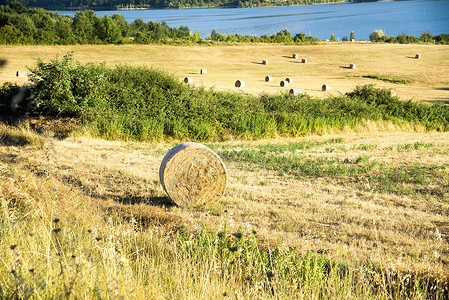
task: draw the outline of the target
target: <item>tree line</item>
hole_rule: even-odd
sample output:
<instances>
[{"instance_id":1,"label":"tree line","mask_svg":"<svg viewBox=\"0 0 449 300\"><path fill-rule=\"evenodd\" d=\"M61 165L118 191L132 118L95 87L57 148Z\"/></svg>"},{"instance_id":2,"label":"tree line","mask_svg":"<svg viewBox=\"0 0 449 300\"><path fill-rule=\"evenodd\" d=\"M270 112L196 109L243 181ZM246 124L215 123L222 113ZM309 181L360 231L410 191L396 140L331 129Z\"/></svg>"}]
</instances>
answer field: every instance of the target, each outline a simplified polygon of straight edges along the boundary
<instances>
[{"instance_id":1,"label":"tree line","mask_svg":"<svg viewBox=\"0 0 449 300\"><path fill-rule=\"evenodd\" d=\"M131 0L7 0L6 3L11 3L18 2L29 8L42 8L54 10L81 9L124 9L147 8L182 8L205 7L249 7L272 6L300 5L324 3L341 2L345 0L258 0L137 0L139 1Z\"/></svg>"},{"instance_id":2,"label":"tree line","mask_svg":"<svg viewBox=\"0 0 449 300\"><path fill-rule=\"evenodd\" d=\"M16 1L5 6L0 6L0 44L54 45L69 44L190 44L213 43L282 43L286 44L301 43L316 43L320 39L301 33L292 34L287 28L272 35L265 35L259 36L235 34L222 34L214 30L203 39L197 30L193 33L188 26L170 27L164 22L144 22L140 19L136 19L132 23L128 23L121 14L116 14L109 16L99 17L91 10L77 11L73 17L51 12L41 8L28 8ZM434 36L428 33L421 34L420 38L404 34L397 37L389 37L376 29L370 37L372 41L379 42L402 43L426 43L449 44L449 35L445 34ZM354 40L354 32L350 33L350 39ZM331 35L331 41L335 41L335 35Z\"/></svg>"}]
</instances>

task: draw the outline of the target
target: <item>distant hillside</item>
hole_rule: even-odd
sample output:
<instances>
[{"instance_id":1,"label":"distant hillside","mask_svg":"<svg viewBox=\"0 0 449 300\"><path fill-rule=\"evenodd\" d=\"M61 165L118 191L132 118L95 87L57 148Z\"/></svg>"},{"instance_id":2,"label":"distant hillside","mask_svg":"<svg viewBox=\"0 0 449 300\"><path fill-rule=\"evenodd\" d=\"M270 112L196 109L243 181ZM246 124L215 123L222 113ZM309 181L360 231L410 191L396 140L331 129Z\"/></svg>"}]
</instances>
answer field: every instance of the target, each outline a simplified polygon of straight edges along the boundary
<instances>
[{"instance_id":1,"label":"distant hillside","mask_svg":"<svg viewBox=\"0 0 449 300\"><path fill-rule=\"evenodd\" d=\"M300 5L337 2L345 2L345 0L140 0L138 1L132 0L49 0L7 0L6 3L19 2L29 8L41 8L58 10L77 9L128 9L151 8L180 8L203 7L247 7L270 6Z\"/></svg>"}]
</instances>

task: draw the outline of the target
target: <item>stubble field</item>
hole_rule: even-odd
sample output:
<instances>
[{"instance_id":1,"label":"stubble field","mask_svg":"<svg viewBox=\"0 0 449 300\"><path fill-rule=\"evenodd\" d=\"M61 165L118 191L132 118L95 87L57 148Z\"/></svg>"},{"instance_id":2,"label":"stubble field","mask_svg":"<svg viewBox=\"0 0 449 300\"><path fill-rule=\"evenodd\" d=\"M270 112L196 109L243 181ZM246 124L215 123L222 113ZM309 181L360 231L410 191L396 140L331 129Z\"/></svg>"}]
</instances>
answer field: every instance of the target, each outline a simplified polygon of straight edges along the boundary
<instances>
[{"instance_id":1,"label":"stubble field","mask_svg":"<svg viewBox=\"0 0 449 300\"><path fill-rule=\"evenodd\" d=\"M77 134L60 140L54 135L71 124L39 122L42 134L18 133L3 127L0 163L12 173L1 188L4 218L19 222L6 211L12 200L27 194L35 215L48 214L47 222L52 229L51 220L56 217L66 223L77 222L84 228L94 228L106 238L113 230L108 220L113 216L135 229L137 225L158 230L168 235L183 228L193 232L200 232L203 226L212 231L244 232L245 237L253 234L265 248L294 249L305 258L311 252L355 266L374 266L384 270L428 278L447 285L449 280L449 134L445 132L416 132L408 127L380 122L369 124L364 129L291 139L284 138L256 141L237 140L207 145L223 159L228 169L228 186L224 196L219 202L197 207L178 207L168 198L159 182L158 172L163 156L173 146L182 141L168 141L151 143L99 140ZM108 64L150 65L173 73L182 80L186 76L193 77L194 83L222 90L234 90L235 79L245 80L247 87L241 90L249 93L276 92L281 89L277 83L286 76L294 78L293 86L313 95L323 95L321 85L325 83L332 86L330 93L342 93L353 90L357 84L374 83L381 87L393 88L402 99L413 98L417 101L449 101L449 47L428 45L333 44L316 46L292 46L260 45L211 47L115 46L2 47L1 57L8 62L1 71L1 81L25 80L10 74L34 65L36 58L47 60L62 56L73 49L76 58L82 62L104 62ZM223 281L218 288L203 274L185 297L194 299L204 295L213 298L223 294L236 298L261 297L257 291L239 293L228 289L238 285ZM167 269L159 281L173 289L165 290L166 296L179 297L175 290L188 290L178 269ZM378 74L413 80L406 85L361 77L368 74ZM149 291L135 285L134 290L140 295L165 295L156 288ZM31 144L21 145L21 134L31 136ZM18 243L10 237L2 245L2 251L7 252L8 244ZM268 74L276 80L267 84L263 79ZM293 53L299 53L299 61L288 57ZM423 57L420 61L413 58L415 53L421 53ZM308 64L298 63L303 56L308 58ZM199 75L200 68L208 69L208 74ZM348 69L350 62L358 65L355 70ZM5 255L4 265L14 265ZM269 60L268 66L260 64L263 58ZM300 297L317 298L306 292ZM73 253L88 250L74 248ZM128 257L139 256L137 250ZM287 294L292 300L296 294Z\"/></svg>"}]
</instances>

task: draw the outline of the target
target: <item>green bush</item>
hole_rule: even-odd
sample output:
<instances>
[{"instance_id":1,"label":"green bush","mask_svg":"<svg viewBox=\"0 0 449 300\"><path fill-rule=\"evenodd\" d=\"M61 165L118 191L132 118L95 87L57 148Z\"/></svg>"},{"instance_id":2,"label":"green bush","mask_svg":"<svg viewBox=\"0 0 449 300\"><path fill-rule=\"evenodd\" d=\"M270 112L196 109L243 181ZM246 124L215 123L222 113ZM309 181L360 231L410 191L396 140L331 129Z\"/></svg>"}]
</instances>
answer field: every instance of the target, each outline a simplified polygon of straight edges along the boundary
<instances>
[{"instance_id":1,"label":"green bush","mask_svg":"<svg viewBox=\"0 0 449 300\"><path fill-rule=\"evenodd\" d=\"M167 73L145 67L118 66L112 69L93 64L83 65L73 59L73 53L68 53L60 61L56 60L46 63L38 61L37 67L32 70L30 76L32 94L28 94L28 103L21 104L21 109L53 116L72 116L81 119L83 126L94 135L110 139L160 140L166 138L171 138L204 141L218 141L233 138L259 139L280 136L300 136L311 133L318 134L324 133L329 129L343 130L345 128L353 128L366 120L387 120L408 122L425 125L428 129L449 130L449 107L443 104L431 105L418 104L411 101L403 101L391 95L389 90L376 88L372 85L359 86L352 92L339 96L332 96L322 99L303 94L296 96L284 93L255 96L241 93L219 92L202 88L193 89ZM0 89L1 105L5 107L10 103L10 99L18 90L18 86L6 84Z\"/></svg>"}]
</instances>

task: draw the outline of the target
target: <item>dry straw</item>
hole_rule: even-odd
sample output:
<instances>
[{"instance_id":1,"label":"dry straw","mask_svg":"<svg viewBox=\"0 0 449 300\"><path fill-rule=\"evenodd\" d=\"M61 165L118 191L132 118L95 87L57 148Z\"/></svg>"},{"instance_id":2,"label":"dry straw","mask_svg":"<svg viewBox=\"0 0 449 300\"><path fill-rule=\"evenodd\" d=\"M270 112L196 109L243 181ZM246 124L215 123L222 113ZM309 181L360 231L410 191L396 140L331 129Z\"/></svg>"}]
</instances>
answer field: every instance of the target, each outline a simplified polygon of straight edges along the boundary
<instances>
[{"instance_id":1,"label":"dry straw","mask_svg":"<svg viewBox=\"0 0 449 300\"><path fill-rule=\"evenodd\" d=\"M301 90L297 89L290 89L289 93L293 95L297 95L301 93Z\"/></svg>"},{"instance_id":2,"label":"dry straw","mask_svg":"<svg viewBox=\"0 0 449 300\"><path fill-rule=\"evenodd\" d=\"M189 77L185 77L184 80L185 83L189 84L193 82L193 79Z\"/></svg>"},{"instance_id":3,"label":"dry straw","mask_svg":"<svg viewBox=\"0 0 449 300\"><path fill-rule=\"evenodd\" d=\"M287 81L281 81L280 84L281 87L288 86L289 84L289 82Z\"/></svg>"},{"instance_id":4,"label":"dry straw","mask_svg":"<svg viewBox=\"0 0 449 300\"><path fill-rule=\"evenodd\" d=\"M302 62L301 60L302 63L307 63L307 58L302 58Z\"/></svg>"},{"instance_id":5,"label":"dry straw","mask_svg":"<svg viewBox=\"0 0 449 300\"><path fill-rule=\"evenodd\" d=\"M162 161L159 171L160 182L170 198L179 206L197 206L218 201L224 194L227 184L227 171L223 162L216 153L204 145L190 142L186 142L178 145L169 150Z\"/></svg>"},{"instance_id":6,"label":"dry straw","mask_svg":"<svg viewBox=\"0 0 449 300\"><path fill-rule=\"evenodd\" d=\"M356 64L351 63L349 66L350 69L356 69Z\"/></svg>"},{"instance_id":7,"label":"dry straw","mask_svg":"<svg viewBox=\"0 0 449 300\"><path fill-rule=\"evenodd\" d=\"M326 91L331 90L331 87L328 85L324 84L322 87L322 91Z\"/></svg>"},{"instance_id":8,"label":"dry straw","mask_svg":"<svg viewBox=\"0 0 449 300\"><path fill-rule=\"evenodd\" d=\"M415 57L415 59L421 59L421 54L416 54Z\"/></svg>"},{"instance_id":9,"label":"dry straw","mask_svg":"<svg viewBox=\"0 0 449 300\"><path fill-rule=\"evenodd\" d=\"M235 83L235 87L245 87L245 82L240 80L237 80Z\"/></svg>"},{"instance_id":10,"label":"dry straw","mask_svg":"<svg viewBox=\"0 0 449 300\"><path fill-rule=\"evenodd\" d=\"M266 59L262 60L262 64L265 65L269 64L268 63L268 60L264 60Z\"/></svg>"},{"instance_id":11,"label":"dry straw","mask_svg":"<svg viewBox=\"0 0 449 300\"><path fill-rule=\"evenodd\" d=\"M206 74L207 72L207 70L205 69L201 69L200 72L200 74Z\"/></svg>"},{"instance_id":12,"label":"dry straw","mask_svg":"<svg viewBox=\"0 0 449 300\"><path fill-rule=\"evenodd\" d=\"M267 82L273 81L273 77L271 76L266 76L265 79L266 83Z\"/></svg>"}]
</instances>

